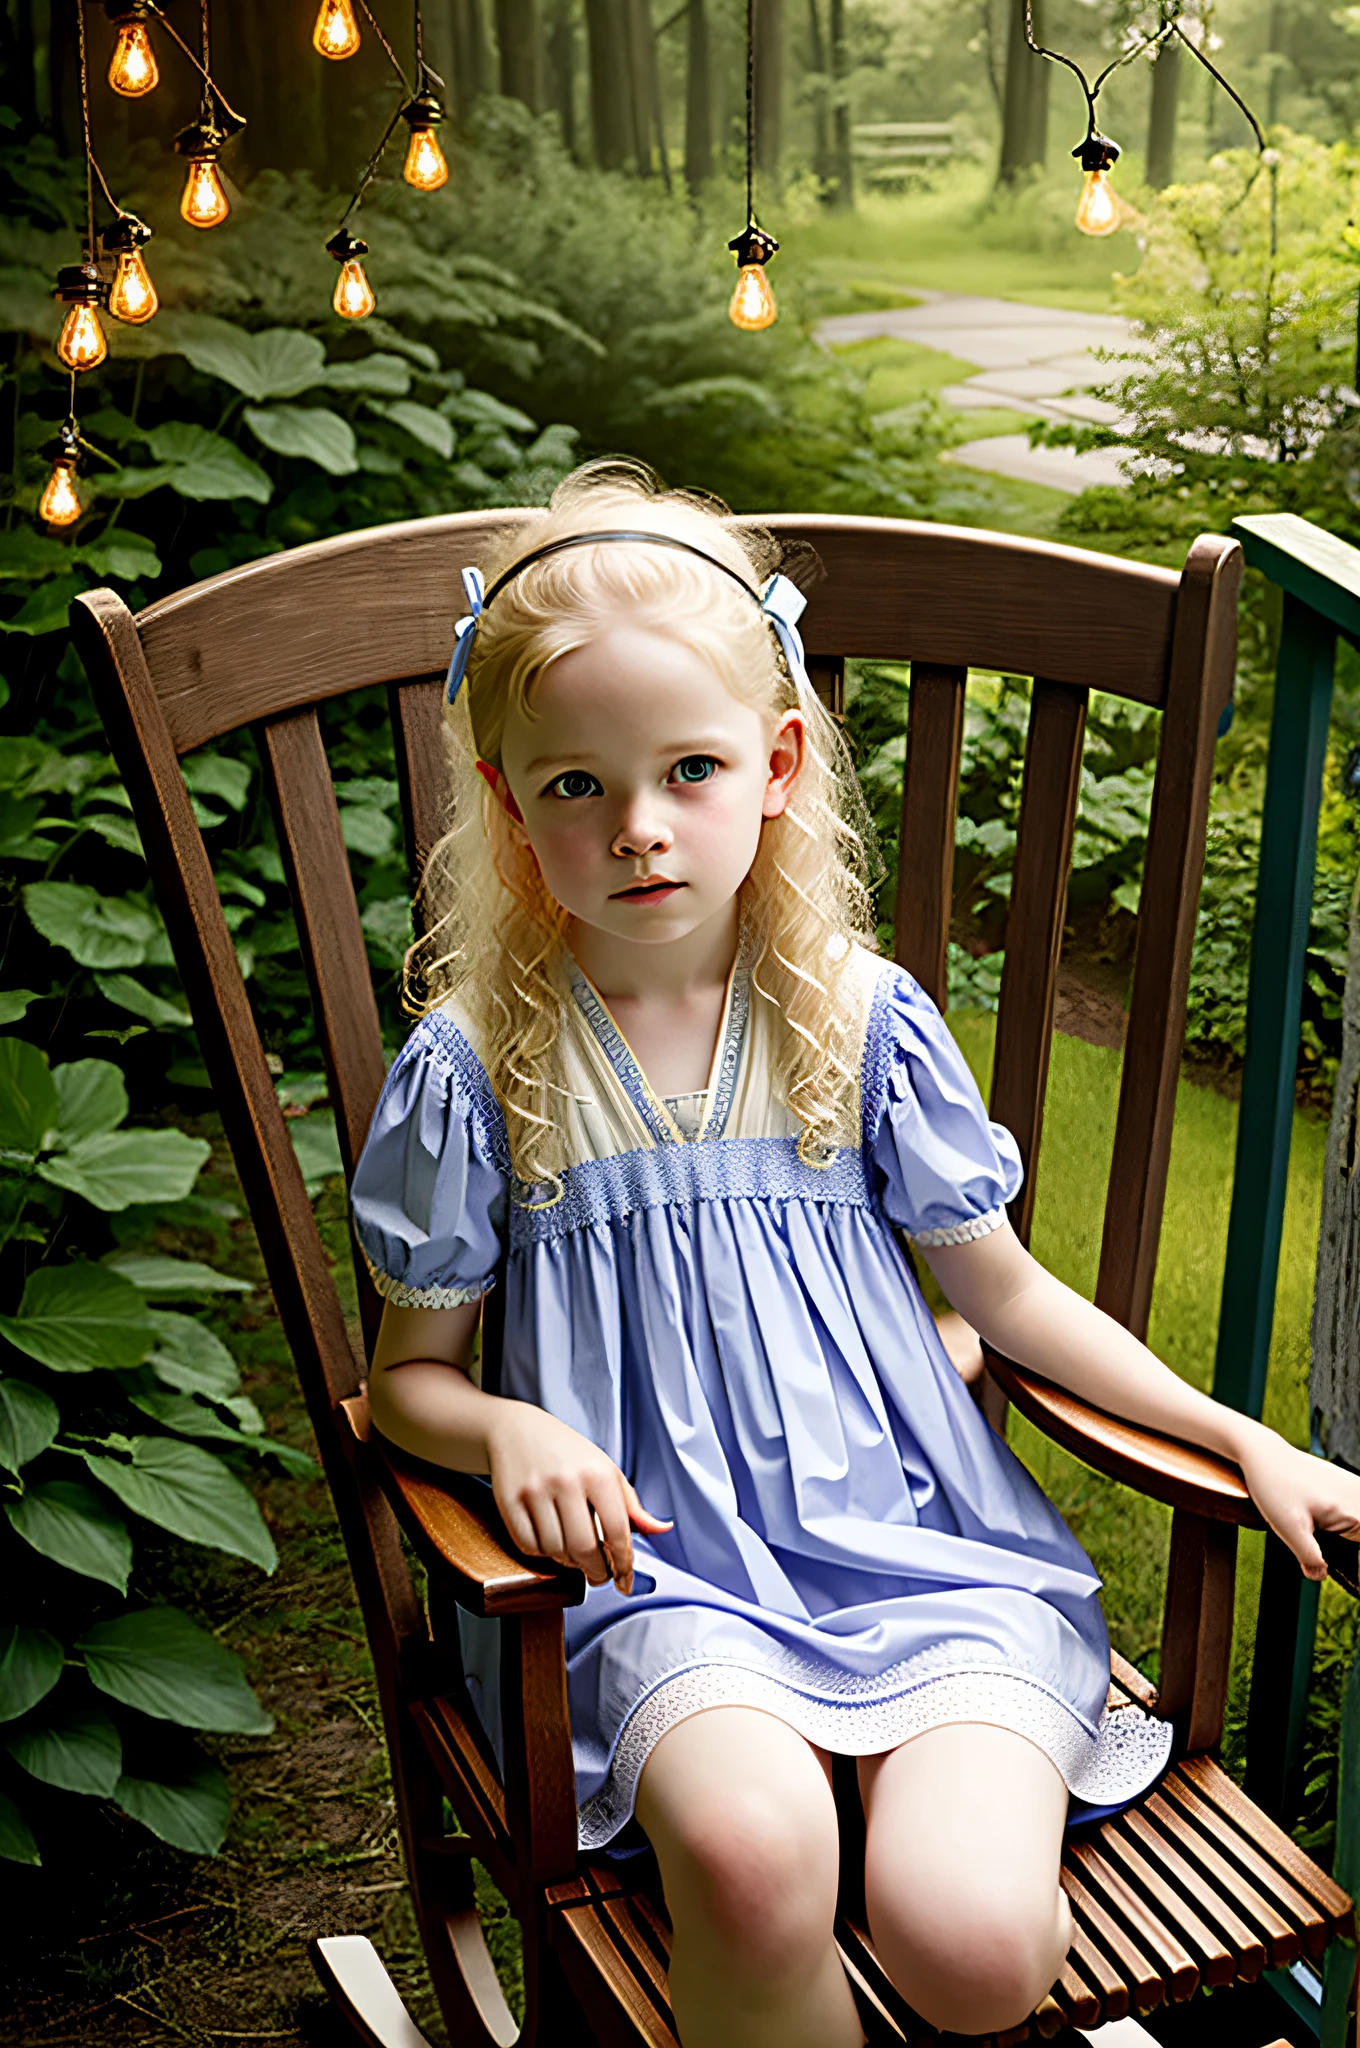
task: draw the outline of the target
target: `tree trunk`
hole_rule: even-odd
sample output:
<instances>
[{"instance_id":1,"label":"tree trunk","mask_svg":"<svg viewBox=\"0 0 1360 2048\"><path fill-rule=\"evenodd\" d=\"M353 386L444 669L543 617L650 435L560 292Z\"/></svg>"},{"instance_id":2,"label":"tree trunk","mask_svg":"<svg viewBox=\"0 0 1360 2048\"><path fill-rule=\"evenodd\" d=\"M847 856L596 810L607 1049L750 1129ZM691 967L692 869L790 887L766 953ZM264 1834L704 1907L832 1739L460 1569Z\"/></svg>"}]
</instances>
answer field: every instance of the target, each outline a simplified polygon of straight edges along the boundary
<instances>
[{"instance_id":1,"label":"tree trunk","mask_svg":"<svg viewBox=\"0 0 1360 2048\"><path fill-rule=\"evenodd\" d=\"M662 178L668 194L672 189L657 34L652 14L651 0L634 0L639 39L644 63L647 100Z\"/></svg>"},{"instance_id":2,"label":"tree trunk","mask_svg":"<svg viewBox=\"0 0 1360 2048\"><path fill-rule=\"evenodd\" d=\"M643 44L643 26L636 0L618 0L618 23L622 46L627 85L624 110L628 134L628 151L640 176L649 176L652 170L651 125L646 60Z\"/></svg>"},{"instance_id":3,"label":"tree trunk","mask_svg":"<svg viewBox=\"0 0 1360 2048\"><path fill-rule=\"evenodd\" d=\"M547 103L558 116L564 146L574 158L577 154L577 139L575 111L576 43L571 0L554 0L547 30L545 51L547 66Z\"/></svg>"},{"instance_id":4,"label":"tree trunk","mask_svg":"<svg viewBox=\"0 0 1360 2048\"><path fill-rule=\"evenodd\" d=\"M1327 1457L1360 1471L1360 1178L1357 1139L1360 1135L1357 1094L1360 1083L1360 881L1358 877L1351 902L1347 972L1343 1002L1343 1038L1324 1163L1321 1222L1311 1334L1310 1400L1313 1436Z\"/></svg>"},{"instance_id":5,"label":"tree trunk","mask_svg":"<svg viewBox=\"0 0 1360 2048\"><path fill-rule=\"evenodd\" d=\"M689 0L687 11L687 50L684 176L691 192L696 192L712 174L713 160L712 88L706 0Z\"/></svg>"},{"instance_id":6,"label":"tree trunk","mask_svg":"<svg viewBox=\"0 0 1360 2048\"><path fill-rule=\"evenodd\" d=\"M1052 67L1049 61L1035 56L1027 51L1029 70L1029 161L1040 173L1045 168L1048 148L1048 120ZM1033 0L1032 15L1036 42L1044 37L1043 0Z\"/></svg>"},{"instance_id":7,"label":"tree trunk","mask_svg":"<svg viewBox=\"0 0 1360 2048\"><path fill-rule=\"evenodd\" d=\"M495 0L496 27L499 50L499 86L502 97L519 100L531 109L537 110L540 102L538 78L538 0Z\"/></svg>"},{"instance_id":8,"label":"tree trunk","mask_svg":"<svg viewBox=\"0 0 1360 2048\"><path fill-rule=\"evenodd\" d=\"M619 29L618 10L613 0L585 0L589 69L592 140L596 164L603 168L621 168L628 154L628 131L626 119L628 81Z\"/></svg>"},{"instance_id":9,"label":"tree trunk","mask_svg":"<svg viewBox=\"0 0 1360 2048\"><path fill-rule=\"evenodd\" d=\"M1146 182L1153 189L1160 190L1173 183L1181 61L1180 41L1173 37L1161 47L1154 62L1146 156Z\"/></svg>"},{"instance_id":10,"label":"tree trunk","mask_svg":"<svg viewBox=\"0 0 1360 2048\"><path fill-rule=\"evenodd\" d=\"M1010 0L1008 44L1003 112L1003 131L997 181L1014 185L1043 163L1046 147L1048 62L1030 52L1025 39L1025 0ZM1037 41L1041 33L1037 3L1034 10Z\"/></svg>"},{"instance_id":11,"label":"tree trunk","mask_svg":"<svg viewBox=\"0 0 1360 2048\"><path fill-rule=\"evenodd\" d=\"M782 0L757 0L755 70L756 157L758 169L770 189L778 189L782 156L783 51Z\"/></svg>"},{"instance_id":12,"label":"tree trunk","mask_svg":"<svg viewBox=\"0 0 1360 2048\"><path fill-rule=\"evenodd\" d=\"M488 56L486 30L481 0L452 0L452 13L455 57L454 72L455 98L460 117L465 117L476 100L487 91L491 74Z\"/></svg>"},{"instance_id":13,"label":"tree trunk","mask_svg":"<svg viewBox=\"0 0 1360 2048\"><path fill-rule=\"evenodd\" d=\"M808 0L810 69L813 75L812 94L815 174L825 193L829 190L832 173L831 160L828 85L829 68L818 0Z\"/></svg>"},{"instance_id":14,"label":"tree trunk","mask_svg":"<svg viewBox=\"0 0 1360 2048\"><path fill-rule=\"evenodd\" d=\"M847 94L848 59L845 32L846 19L845 0L830 0L830 49L833 105L831 126L833 174L832 205L841 210L854 208L854 188L849 106Z\"/></svg>"}]
</instances>

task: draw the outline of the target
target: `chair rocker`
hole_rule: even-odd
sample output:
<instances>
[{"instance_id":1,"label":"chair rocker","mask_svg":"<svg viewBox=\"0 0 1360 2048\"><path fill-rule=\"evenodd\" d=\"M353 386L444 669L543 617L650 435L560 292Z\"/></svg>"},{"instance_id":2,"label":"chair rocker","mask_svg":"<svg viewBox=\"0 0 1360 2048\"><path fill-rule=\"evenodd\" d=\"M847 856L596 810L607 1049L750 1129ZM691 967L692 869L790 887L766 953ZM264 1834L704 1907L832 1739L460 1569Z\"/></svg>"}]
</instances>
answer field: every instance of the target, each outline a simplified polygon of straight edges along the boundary
<instances>
[{"instance_id":1,"label":"chair rocker","mask_svg":"<svg viewBox=\"0 0 1360 2048\"><path fill-rule=\"evenodd\" d=\"M413 1462L369 1430L363 1372L382 1306L356 1256L362 1332L348 1330L258 1034L178 759L241 725L253 727L276 820L348 1175L385 1075L378 1016L317 708L360 688L387 684L413 876L441 829L441 685L460 573L524 518L499 511L428 518L330 539L228 571L133 614L107 589L76 600L74 626L134 812L334 1496L374 1658L412 1897L443 2019L454 2044L677 2048L667 1995L668 1924L651 1862L578 1856L561 1611L584 1598L581 1575L517 1555L477 1483ZM1089 688L1160 709L1161 733L1096 1301L1141 1336L1147 1324L1163 1205L1217 724L1232 692L1240 550L1220 536L1196 540L1181 573L992 533L906 522L798 516L771 519L776 534L813 544L828 569L804 620L817 689L839 711L847 656L911 663L896 956L943 1006L965 682L970 667L1034 678L996 1042L990 1112L1016 1135L1027 1173L1011 1217L1022 1240L1030 1229ZM1120 1817L1070 1836L1061 1878L1074 1908L1075 1940L1058 1982L1030 2019L993 2046L1058 2037L1312 1957L1352 1930L1351 1901L1225 1774L1216 1760L1227 1690L1237 1529L1261 1526L1235 1467L1113 1419L997 1357L985 1397L994 1416L1010 1401L1078 1458L1173 1508L1159 1693L1115 1656L1111 1701L1139 1700L1175 1724L1175 1761L1161 1783ZM842 1794L842 1954L872 2041L936 2041L877 1963L862 1907L862 1820L850 1775ZM367 1940L348 1935L314 1943L317 1966L358 2037L375 2048L418 2048L421 2039ZM502 1778L463 1684L455 1607L500 1620L505 1772ZM474 1910L473 1856L505 1894L522 1927L526 2013L517 2037ZM495 1385L499 1289L489 1297L483 1336L484 1384ZM418 1598L402 1539L425 1567L429 1599Z\"/></svg>"}]
</instances>

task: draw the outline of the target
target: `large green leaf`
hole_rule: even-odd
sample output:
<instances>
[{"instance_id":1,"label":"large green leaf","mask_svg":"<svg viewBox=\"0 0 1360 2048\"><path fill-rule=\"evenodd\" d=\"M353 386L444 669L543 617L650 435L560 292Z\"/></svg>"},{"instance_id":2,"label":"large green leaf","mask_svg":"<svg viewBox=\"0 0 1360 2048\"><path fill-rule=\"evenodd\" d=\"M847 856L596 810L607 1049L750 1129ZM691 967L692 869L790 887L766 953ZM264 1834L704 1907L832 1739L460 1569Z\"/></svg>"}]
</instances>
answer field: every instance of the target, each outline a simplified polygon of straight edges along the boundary
<instances>
[{"instance_id":1,"label":"large green leaf","mask_svg":"<svg viewBox=\"0 0 1360 2048\"><path fill-rule=\"evenodd\" d=\"M15 1803L4 1793L0 1791L0 1859L36 1866L42 1863L36 1840Z\"/></svg>"},{"instance_id":2,"label":"large green leaf","mask_svg":"<svg viewBox=\"0 0 1360 2048\"><path fill-rule=\"evenodd\" d=\"M45 1056L38 1049L20 1037L0 1037L0 1149L35 1154L58 1121L58 1093Z\"/></svg>"},{"instance_id":3,"label":"large green leaf","mask_svg":"<svg viewBox=\"0 0 1360 2048\"><path fill-rule=\"evenodd\" d=\"M123 1520L91 1489L78 1481L53 1480L29 1485L19 1500L7 1503L5 1512L12 1527L34 1550L73 1571L126 1592L133 1556L132 1538Z\"/></svg>"},{"instance_id":4,"label":"large green leaf","mask_svg":"<svg viewBox=\"0 0 1360 2048\"><path fill-rule=\"evenodd\" d=\"M407 362L397 355L378 352L362 358L327 365L323 382L326 388L333 390L371 392L380 396L403 397L410 388L411 372Z\"/></svg>"},{"instance_id":5,"label":"large green leaf","mask_svg":"<svg viewBox=\"0 0 1360 2048\"><path fill-rule=\"evenodd\" d=\"M0 1626L0 1722L17 1719L46 1696L57 1682L63 1665L63 1649L57 1639L45 1630Z\"/></svg>"},{"instance_id":6,"label":"large green leaf","mask_svg":"<svg viewBox=\"0 0 1360 2048\"><path fill-rule=\"evenodd\" d=\"M77 1260L66 1265L40 1268L29 1276L16 1315L0 1317L0 1333L20 1351L56 1371L83 1372L101 1368L125 1368L140 1364L152 1348L154 1330L142 1295L127 1277L110 1267Z\"/></svg>"},{"instance_id":7,"label":"large green leaf","mask_svg":"<svg viewBox=\"0 0 1360 2048\"><path fill-rule=\"evenodd\" d=\"M339 814L343 838L348 849L371 858L381 858L390 853L396 842L396 823L386 811L373 805L347 804L341 807Z\"/></svg>"},{"instance_id":8,"label":"large green leaf","mask_svg":"<svg viewBox=\"0 0 1360 2048\"><path fill-rule=\"evenodd\" d=\"M105 897L88 885L63 882L38 882L27 885L22 892L25 909L33 925L47 941L68 951L80 965L92 968L121 968L142 965L162 929L157 915L133 898Z\"/></svg>"},{"instance_id":9,"label":"large green leaf","mask_svg":"<svg viewBox=\"0 0 1360 2048\"><path fill-rule=\"evenodd\" d=\"M52 1074L58 1101L57 1130L59 1143L69 1145L80 1140L114 1131L128 1114L128 1095L120 1069L112 1063L96 1059L86 1059L59 1066Z\"/></svg>"},{"instance_id":10,"label":"large green leaf","mask_svg":"<svg viewBox=\"0 0 1360 2048\"><path fill-rule=\"evenodd\" d=\"M56 1706L8 1740L8 1751L30 1775L49 1785L72 1792L105 1797L113 1794L121 1774L122 1750L119 1734L109 1716L94 1702L82 1701Z\"/></svg>"},{"instance_id":11,"label":"large green leaf","mask_svg":"<svg viewBox=\"0 0 1360 2048\"><path fill-rule=\"evenodd\" d=\"M249 795L251 772L247 764L229 757L205 752L186 756L181 765L186 784L196 797L212 796L227 804L231 810L241 811Z\"/></svg>"},{"instance_id":12,"label":"large green leaf","mask_svg":"<svg viewBox=\"0 0 1360 2048\"><path fill-rule=\"evenodd\" d=\"M60 1426L60 1415L56 1403L42 1390L21 1379L6 1376L0 1379L0 1467L16 1474L51 1444Z\"/></svg>"},{"instance_id":13,"label":"large green leaf","mask_svg":"<svg viewBox=\"0 0 1360 2048\"><path fill-rule=\"evenodd\" d=\"M438 411L408 399L401 399L390 403L374 400L370 401L370 410L400 427L418 442L448 460L452 458L456 442L454 430L449 419Z\"/></svg>"},{"instance_id":14,"label":"large green leaf","mask_svg":"<svg viewBox=\"0 0 1360 2048\"><path fill-rule=\"evenodd\" d=\"M190 1028L193 1018L183 1003L163 999L128 974L95 974L94 979L101 993L111 1002L157 1028Z\"/></svg>"},{"instance_id":15,"label":"large green leaf","mask_svg":"<svg viewBox=\"0 0 1360 2048\"><path fill-rule=\"evenodd\" d=\"M162 564L153 544L143 536L126 531L119 531L98 542L81 547L78 557L98 575L124 581L154 581L162 574Z\"/></svg>"},{"instance_id":16,"label":"large green leaf","mask_svg":"<svg viewBox=\"0 0 1360 2048\"><path fill-rule=\"evenodd\" d=\"M170 1298L179 1298L208 1293L249 1293L251 1283L216 1271L200 1262L152 1253L121 1252L110 1256L104 1263L105 1269L124 1276L142 1291Z\"/></svg>"},{"instance_id":17,"label":"large green leaf","mask_svg":"<svg viewBox=\"0 0 1360 2048\"><path fill-rule=\"evenodd\" d=\"M92 831L106 843L121 851L129 852L145 859L145 851L138 829L131 820L116 813L115 812L86 813L80 821L83 829Z\"/></svg>"},{"instance_id":18,"label":"large green leaf","mask_svg":"<svg viewBox=\"0 0 1360 2048\"><path fill-rule=\"evenodd\" d=\"M36 992L26 989L0 989L0 1025L7 1025L21 1020L32 1003L41 999Z\"/></svg>"},{"instance_id":19,"label":"large green leaf","mask_svg":"<svg viewBox=\"0 0 1360 2048\"><path fill-rule=\"evenodd\" d=\"M271 1573L277 1564L277 1551L252 1494L217 1456L192 1444L163 1437L133 1438L130 1461L86 1451L84 1460L92 1474L136 1514L182 1538L244 1557Z\"/></svg>"},{"instance_id":20,"label":"large green leaf","mask_svg":"<svg viewBox=\"0 0 1360 2048\"><path fill-rule=\"evenodd\" d=\"M87 587L86 579L75 574L57 577L39 586L12 617L0 621L0 631L37 636L66 628L71 603L75 596Z\"/></svg>"},{"instance_id":21,"label":"large green leaf","mask_svg":"<svg viewBox=\"0 0 1360 2048\"><path fill-rule=\"evenodd\" d=\"M121 1615L90 1627L76 1646L96 1687L115 1700L155 1717L195 1729L267 1735L274 1725L248 1686L240 1659L181 1611L170 1607L156 1607Z\"/></svg>"},{"instance_id":22,"label":"large green leaf","mask_svg":"<svg viewBox=\"0 0 1360 2048\"><path fill-rule=\"evenodd\" d=\"M150 1320L155 1332L155 1348L146 1363L166 1386L187 1394L201 1394L218 1399L230 1398L240 1386L239 1372L230 1352L217 1336L198 1319L170 1311L152 1311Z\"/></svg>"},{"instance_id":23,"label":"large green leaf","mask_svg":"<svg viewBox=\"0 0 1360 2048\"><path fill-rule=\"evenodd\" d=\"M352 427L339 415L323 407L272 406L267 408L247 407L243 415L247 424L263 445L278 454L310 460L332 475L347 475L358 468L358 448Z\"/></svg>"},{"instance_id":24,"label":"large green leaf","mask_svg":"<svg viewBox=\"0 0 1360 2048\"><path fill-rule=\"evenodd\" d=\"M201 1755L196 1764L172 1781L150 1780L123 1776L116 1785L115 1798L118 1806L159 1838L188 1853L215 1855L226 1837L230 1808L229 1786L219 1766Z\"/></svg>"},{"instance_id":25,"label":"large green leaf","mask_svg":"<svg viewBox=\"0 0 1360 2048\"><path fill-rule=\"evenodd\" d=\"M441 401L441 411L451 418L476 425L497 426L526 433L536 431L536 422L523 412L483 391L466 388L450 395Z\"/></svg>"},{"instance_id":26,"label":"large green leaf","mask_svg":"<svg viewBox=\"0 0 1360 2048\"><path fill-rule=\"evenodd\" d=\"M38 1170L41 1177L84 1198L103 1211L117 1211L136 1203L179 1200L187 1196L212 1151L210 1145L170 1128L111 1133L83 1140L44 1162Z\"/></svg>"},{"instance_id":27,"label":"large green leaf","mask_svg":"<svg viewBox=\"0 0 1360 2048\"><path fill-rule=\"evenodd\" d=\"M197 370L220 379L254 400L294 397L323 380L325 373L325 350L318 337L296 329L274 328L251 334L229 322L181 317L172 330L173 342Z\"/></svg>"},{"instance_id":28,"label":"large green leaf","mask_svg":"<svg viewBox=\"0 0 1360 2048\"><path fill-rule=\"evenodd\" d=\"M69 544L35 531L31 526L23 525L0 531L0 576L6 579L37 580L61 571L69 565L71 550Z\"/></svg>"},{"instance_id":29,"label":"large green leaf","mask_svg":"<svg viewBox=\"0 0 1360 2048\"><path fill-rule=\"evenodd\" d=\"M147 436L157 464L169 466L168 484L182 496L196 501L246 499L267 502L273 491L268 474L231 440L190 422L175 421L157 427Z\"/></svg>"},{"instance_id":30,"label":"large green leaf","mask_svg":"<svg viewBox=\"0 0 1360 2048\"><path fill-rule=\"evenodd\" d=\"M344 1172L334 1115L330 1112L313 1110L304 1117L289 1119L289 1130L309 1195L317 1194L326 1180Z\"/></svg>"}]
</instances>

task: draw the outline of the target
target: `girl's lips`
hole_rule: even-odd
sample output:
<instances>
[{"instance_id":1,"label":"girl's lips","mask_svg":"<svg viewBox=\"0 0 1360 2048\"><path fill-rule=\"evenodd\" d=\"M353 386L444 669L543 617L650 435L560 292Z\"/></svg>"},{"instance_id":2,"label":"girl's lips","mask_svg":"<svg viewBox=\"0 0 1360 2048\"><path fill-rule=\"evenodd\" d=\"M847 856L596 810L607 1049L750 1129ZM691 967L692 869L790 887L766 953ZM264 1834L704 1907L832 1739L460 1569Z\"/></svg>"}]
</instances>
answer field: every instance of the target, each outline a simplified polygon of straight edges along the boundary
<instances>
[{"instance_id":1,"label":"girl's lips","mask_svg":"<svg viewBox=\"0 0 1360 2048\"><path fill-rule=\"evenodd\" d=\"M655 878L646 882L637 884L611 895L610 900L640 903L650 903L670 896L687 885L662 878Z\"/></svg>"}]
</instances>

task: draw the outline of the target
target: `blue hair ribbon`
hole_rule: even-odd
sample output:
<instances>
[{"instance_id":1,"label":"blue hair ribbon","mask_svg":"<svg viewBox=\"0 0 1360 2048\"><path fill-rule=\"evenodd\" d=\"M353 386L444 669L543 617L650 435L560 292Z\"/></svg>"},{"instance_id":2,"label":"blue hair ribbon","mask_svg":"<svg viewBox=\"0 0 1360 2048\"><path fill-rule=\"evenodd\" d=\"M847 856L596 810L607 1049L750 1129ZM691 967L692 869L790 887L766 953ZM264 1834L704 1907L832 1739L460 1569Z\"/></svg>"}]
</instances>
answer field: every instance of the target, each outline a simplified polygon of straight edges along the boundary
<instances>
[{"instance_id":1,"label":"blue hair ribbon","mask_svg":"<svg viewBox=\"0 0 1360 2048\"><path fill-rule=\"evenodd\" d=\"M485 586L481 571L473 566L462 570L462 581L470 612L458 620L455 626L455 641L446 676L446 691L448 704L454 703L464 680L481 614L484 608Z\"/></svg>"},{"instance_id":2,"label":"blue hair ribbon","mask_svg":"<svg viewBox=\"0 0 1360 2048\"><path fill-rule=\"evenodd\" d=\"M797 623L806 607L806 595L784 575L776 574L768 580L760 594L761 610L774 631L794 683L801 695L810 694L811 686L806 668L804 650Z\"/></svg>"}]
</instances>

